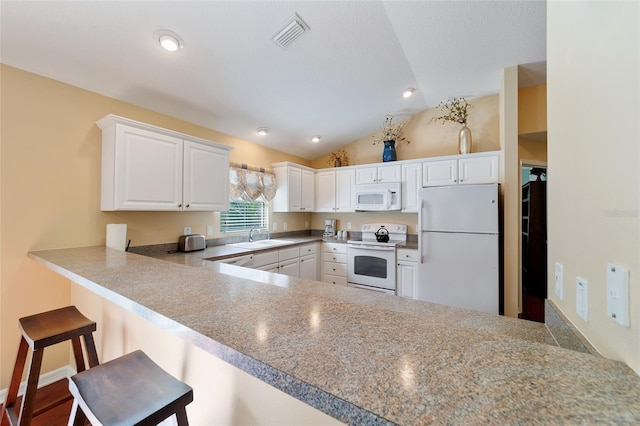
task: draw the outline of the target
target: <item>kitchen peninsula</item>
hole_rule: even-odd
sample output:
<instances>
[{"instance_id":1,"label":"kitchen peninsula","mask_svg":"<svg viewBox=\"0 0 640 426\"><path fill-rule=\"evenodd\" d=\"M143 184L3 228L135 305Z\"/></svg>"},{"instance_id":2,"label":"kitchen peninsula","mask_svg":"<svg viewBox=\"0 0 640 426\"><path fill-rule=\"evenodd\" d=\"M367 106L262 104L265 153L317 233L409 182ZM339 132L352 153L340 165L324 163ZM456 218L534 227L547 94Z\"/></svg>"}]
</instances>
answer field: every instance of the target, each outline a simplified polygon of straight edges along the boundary
<instances>
[{"instance_id":1,"label":"kitchen peninsula","mask_svg":"<svg viewBox=\"0 0 640 426\"><path fill-rule=\"evenodd\" d=\"M544 325L344 287L211 262L181 264L100 247L91 247L31 252L29 257L81 286L257 378L340 421L351 424L502 424L525 423L556 424L640 424L640 378L624 363L557 347ZM199 401L196 387L194 405Z\"/></svg>"}]
</instances>

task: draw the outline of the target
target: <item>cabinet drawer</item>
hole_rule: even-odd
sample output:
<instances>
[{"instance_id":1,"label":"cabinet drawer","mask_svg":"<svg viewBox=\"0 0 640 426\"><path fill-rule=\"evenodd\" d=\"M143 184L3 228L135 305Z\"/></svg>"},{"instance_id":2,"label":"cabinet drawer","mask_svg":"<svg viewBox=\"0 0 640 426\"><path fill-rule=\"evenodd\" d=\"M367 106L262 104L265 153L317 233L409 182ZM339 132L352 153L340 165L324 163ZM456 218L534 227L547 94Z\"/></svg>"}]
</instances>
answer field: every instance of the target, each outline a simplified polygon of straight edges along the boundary
<instances>
[{"instance_id":1,"label":"cabinet drawer","mask_svg":"<svg viewBox=\"0 0 640 426\"><path fill-rule=\"evenodd\" d=\"M279 250L279 261L283 262L282 261L291 259L298 258L300 254L299 251L299 247L293 247L291 248L283 249Z\"/></svg>"},{"instance_id":2,"label":"cabinet drawer","mask_svg":"<svg viewBox=\"0 0 640 426\"><path fill-rule=\"evenodd\" d=\"M317 253L318 249L318 243L312 243L314 244L309 244L301 246L300 247L300 256L304 256Z\"/></svg>"},{"instance_id":3,"label":"cabinet drawer","mask_svg":"<svg viewBox=\"0 0 640 426\"><path fill-rule=\"evenodd\" d=\"M398 249L397 252L397 260L400 261L407 261L418 262L419 260L419 254L418 250L412 249Z\"/></svg>"},{"instance_id":4,"label":"cabinet drawer","mask_svg":"<svg viewBox=\"0 0 640 426\"><path fill-rule=\"evenodd\" d=\"M254 254L253 265L254 268L259 268L259 267L273 263L278 263L278 251L271 251L264 253L260 253Z\"/></svg>"},{"instance_id":5,"label":"cabinet drawer","mask_svg":"<svg viewBox=\"0 0 640 426\"><path fill-rule=\"evenodd\" d=\"M346 254L345 254L324 253L323 254L323 261L328 262L346 264Z\"/></svg>"},{"instance_id":6,"label":"cabinet drawer","mask_svg":"<svg viewBox=\"0 0 640 426\"><path fill-rule=\"evenodd\" d=\"M346 244L334 243L323 243L323 250L324 252L335 253L344 254L346 255L347 250L347 246Z\"/></svg>"},{"instance_id":7,"label":"cabinet drawer","mask_svg":"<svg viewBox=\"0 0 640 426\"><path fill-rule=\"evenodd\" d=\"M347 284L347 278L342 276L332 275L328 274L324 274L321 281L333 284L346 286Z\"/></svg>"},{"instance_id":8,"label":"cabinet drawer","mask_svg":"<svg viewBox=\"0 0 640 426\"><path fill-rule=\"evenodd\" d=\"M345 277L347 276L347 269L346 264L337 263L329 262L323 262L323 274L334 275Z\"/></svg>"}]
</instances>

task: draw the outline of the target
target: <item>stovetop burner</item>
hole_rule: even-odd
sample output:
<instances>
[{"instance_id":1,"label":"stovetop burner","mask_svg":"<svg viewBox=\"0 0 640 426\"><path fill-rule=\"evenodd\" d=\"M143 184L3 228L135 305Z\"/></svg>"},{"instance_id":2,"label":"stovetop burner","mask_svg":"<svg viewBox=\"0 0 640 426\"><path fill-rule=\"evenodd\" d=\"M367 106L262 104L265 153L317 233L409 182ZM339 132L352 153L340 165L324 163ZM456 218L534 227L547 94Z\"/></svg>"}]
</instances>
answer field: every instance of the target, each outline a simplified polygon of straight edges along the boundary
<instances>
[{"instance_id":1,"label":"stovetop burner","mask_svg":"<svg viewBox=\"0 0 640 426\"><path fill-rule=\"evenodd\" d=\"M404 242L406 242L407 226L399 224L386 224L382 223L380 224L364 224L361 229L362 235L362 240L348 240L347 243L354 245L361 245L394 246ZM376 234L383 226L388 233L389 241L385 242L380 241L376 238Z\"/></svg>"}]
</instances>

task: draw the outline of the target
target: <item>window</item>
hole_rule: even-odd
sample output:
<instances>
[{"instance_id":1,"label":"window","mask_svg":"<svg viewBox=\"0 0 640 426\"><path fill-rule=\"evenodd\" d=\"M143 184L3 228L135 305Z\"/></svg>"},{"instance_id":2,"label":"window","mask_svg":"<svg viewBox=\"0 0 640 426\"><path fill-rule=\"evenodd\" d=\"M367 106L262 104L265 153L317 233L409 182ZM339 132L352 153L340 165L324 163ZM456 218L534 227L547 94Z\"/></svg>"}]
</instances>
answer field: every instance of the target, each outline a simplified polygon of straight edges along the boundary
<instances>
[{"instance_id":1,"label":"window","mask_svg":"<svg viewBox=\"0 0 640 426\"><path fill-rule=\"evenodd\" d=\"M247 231L253 228L265 229L268 228L268 203L261 201L241 201L231 200L229 203L229 210L225 212L221 212L220 219L220 228L221 232L228 232Z\"/></svg>"}]
</instances>

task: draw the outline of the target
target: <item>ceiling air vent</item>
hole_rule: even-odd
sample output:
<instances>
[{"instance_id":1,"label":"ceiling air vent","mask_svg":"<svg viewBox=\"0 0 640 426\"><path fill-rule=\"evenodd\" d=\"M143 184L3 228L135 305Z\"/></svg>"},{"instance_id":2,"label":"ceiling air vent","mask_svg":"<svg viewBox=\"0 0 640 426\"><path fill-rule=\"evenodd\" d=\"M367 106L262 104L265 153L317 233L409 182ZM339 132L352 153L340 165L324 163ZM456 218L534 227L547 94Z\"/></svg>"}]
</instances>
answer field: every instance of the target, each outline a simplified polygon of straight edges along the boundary
<instances>
[{"instance_id":1,"label":"ceiling air vent","mask_svg":"<svg viewBox=\"0 0 640 426\"><path fill-rule=\"evenodd\" d=\"M291 18L284 23L272 36L272 40L283 49L287 48L292 42L296 40L306 31L310 29L308 25L295 13Z\"/></svg>"}]
</instances>

